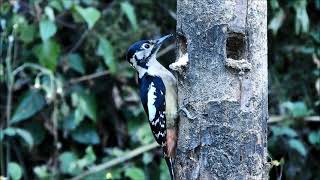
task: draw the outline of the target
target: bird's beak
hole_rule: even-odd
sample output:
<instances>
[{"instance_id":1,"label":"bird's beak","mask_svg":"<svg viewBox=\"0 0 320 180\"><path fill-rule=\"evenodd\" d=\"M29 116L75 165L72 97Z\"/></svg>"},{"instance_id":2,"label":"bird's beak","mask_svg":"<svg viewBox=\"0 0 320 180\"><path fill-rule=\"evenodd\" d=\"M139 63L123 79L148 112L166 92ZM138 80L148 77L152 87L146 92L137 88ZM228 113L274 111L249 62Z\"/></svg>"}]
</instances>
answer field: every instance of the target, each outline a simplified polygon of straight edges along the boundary
<instances>
[{"instance_id":1,"label":"bird's beak","mask_svg":"<svg viewBox=\"0 0 320 180\"><path fill-rule=\"evenodd\" d=\"M155 45L152 50L153 51L152 54L157 53L157 52L160 48L163 43L164 42L172 37L174 36L172 34L168 34L170 35L167 35L156 40L155 41Z\"/></svg>"}]
</instances>

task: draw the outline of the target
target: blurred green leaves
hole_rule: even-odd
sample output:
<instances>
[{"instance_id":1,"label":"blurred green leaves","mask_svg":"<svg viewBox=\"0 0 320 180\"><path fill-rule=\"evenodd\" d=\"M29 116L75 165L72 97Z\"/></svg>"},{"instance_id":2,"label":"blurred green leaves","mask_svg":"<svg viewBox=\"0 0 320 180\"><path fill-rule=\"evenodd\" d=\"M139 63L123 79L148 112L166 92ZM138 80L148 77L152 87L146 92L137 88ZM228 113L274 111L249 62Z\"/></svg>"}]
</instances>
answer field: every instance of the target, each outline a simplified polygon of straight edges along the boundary
<instances>
[{"instance_id":1,"label":"blurred green leaves","mask_svg":"<svg viewBox=\"0 0 320 180\"><path fill-rule=\"evenodd\" d=\"M9 172L10 177L14 180L18 180L22 178L23 172L19 164L18 164L14 162L10 162L8 166Z\"/></svg>"},{"instance_id":2,"label":"blurred green leaves","mask_svg":"<svg viewBox=\"0 0 320 180\"><path fill-rule=\"evenodd\" d=\"M0 134L0 141L15 142L20 155L25 163L31 163L34 167L27 167L26 177L30 179L66 179L80 174L89 169L96 164L106 162L114 158L118 158L127 154L142 144L148 144L154 141L148 124L138 97L136 86L132 84L135 77L135 72L125 60L125 53L130 44L143 37L152 37L160 34L160 30L169 31L156 22L150 7L154 4L150 2L116 1L105 2L93 0L85 1L55 0L48 1L39 0L29 3L14 1L20 5L19 10L14 10L13 3L5 2L1 5L1 27L5 27L0 41L2 58L7 54L7 35L11 34L14 26L15 53L11 60L15 72L12 105L13 111L10 122L10 127L3 129ZM121 165L86 177L83 179L101 179L106 177L116 179L134 179L141 180L149 177L147 166L152 166L151 173L159 171L159 165L152 160L159 155L150 152ZM0 64L0 83L5 83L5 65ZM22 178L17 167L12 167L15 176L10 179ZM136 17L144 17L140 24L149 24L144 28L140 28ZM135 11L136 7L148 5L143 11ZM112 75L104 76L99 72L106 72ZM117 99L121 101L120 106L115 104ZM118 90L117 94L114 93L114 88ZM112 149L104 151L98 149ZM163 165L164 169L167 173L167 168Z\"/></svg>"},{"instance_id":3,"label":"blurred green leaves","mask_svg":"<svg viewBox=\"0 0 320 180\"><path fill-rule=\"evenodd\" d=\"M48 18L50 21L54 21L55 19L55 15L53 10L50 6L46 6L45 9L45 13Z\"/></svg>"},{"instance_id":4,"label":"blurred green leaves","mask_svg":"<svg viewBox=\"0 0 320 180\"><path fill-rule=\"evenodd\" d=\"M297 132L293 129L289 127L282 127L276 126L272 126L271 129L273 133L274 136L287 136L291 138L298 137L298 136Z\"/></svg>"},{"instance_id":5,"label":"blurred green leaves","mask_svg":"<svg viewBox=\"0 0 320 180\"><path fill-rule=\"evenodd\" d=\"M294 20L295 34L297 35L301 33L307 33L309 32L310 24L310 20L308 15L307 8L308 3L307 0L295 0L288 3L287 2L287 7L294 9L295 13L295 22ZM276 35L279 29L283 24L286 17L286 16L290 15L287 8L286 10L285 7L280 7L278 0L271 0L270 3L271 8L273 12L272 11L273 15L272 18L269 22L268 28L272 30L274 36L275 35Z\"/></svg>"},{"instance_id":6,"label":"blurred green leaves","mask_svg":"<svg viewBox=\"0 0 320 180\"><path fill-rule=\"evenodd\" d=\"M78 93L73 93L71 97L72 97L72 102L73 106L77 107L78 113L81 115L76 115L79 117L78 122L81 122L83 119L82 114L87 116L95 122L96 122L97 118L97 112L96 101L95 96L92 95L85 92L76 92Z\"/></svg>"},{"instance_id":7,"label":"blurred green leaves","mask_svg":"<svg viewBox=\"0 0 320 180\"><path fill-rule=\"evenodd\" d=\"M61 50L60 44L53 40L47 40L42 43L37 45L33 48L33 52L36 57L37 57L40 64L45 67L53 71L55 71L58 63L58 58L60 54Z\"/></svg>"},{"instance_id":8,"label":"blurred green leaves","mask_svg":"<svg viewBox=\"0 0 320 180\"><path fill-rule=\"evenodd\" d=\"M276 12L274 16L270 22L269 23L268 28L272 30L274 36L275 35L276 35L279 29L282 25L285 18L285 13L283 9L279 8Z\"/></svg>"},{"instance_id":9,"label":"blurred green leaves","mask_svg":"<svg viewBox=\"0 0 320 180\"><path fill-rule=\"evenodd\" d=\"M310 113L304 102L293 102L287 101L289 102L285 102L280 105L285 108L287 110L288 110L289 115L293 116L294 117L301 117L309 115Z\"/></svg>"},{"instance_id":10,"label":"blurred green leaves","mask_svg":"<svg viewBox=\"0 0 320 180\"><path fill-rule=\"evenodd\" d=\"M105 38L101 37L99 37L99 44L96 52L97 54L98 55L103 57L105 65L107 65L109 69L109 70L113 75L116 72L117 68L114 55L114 51L112 46L110 42Z\"/></svg>"},{"instance_id":11,"label":"blurred green leaves","mask_svg":"<svg viewBox=\"0 0 320 180\"><path fill-rule=\"evenodd\" d=\"M84 144L88 144L93 145L98 144L100 143L100 139L96 131L94 126L91 124L81 124L76 130L72 131L71 135L73 139L74 140L79 143Z\"/></svg>"},{"instance_id":12,"label":"blurred green leaves","mask_svg":"<svg viewBox=\"0 0 320 180\"><path fill-rule=\"evenodd\" d=\"M121 3L121 10L124 12L128 19L134 31L136 31L138 28L136 15L134 9L134 7L128 2L126 1Z\"/></svg>"},{"instance_id":13,"label":"blurred green leaves","mask_svg":"<svg viewBox=\"0 0 320 180\"><path fill-rule=\"evenodd\" d=\"M67 61L70 67L74 70L82 74L86 73L85 72L85 68L84 65L83 60L79 54L71 53L73 54L69 54L67 58Z\"/></svg>"},{"instance_id":14,"label":"blurred green leaves","mask_svg":"<svg viewBox=\"0 0 320 180\"><path fill-rule=\"evenodd\" d=\"M49 179L51 175L46 165L40 165L42 166L37 166L33 168L33 170L35 174L38 178L42 180L42 179L44 180Z\"/></svg>"},{"instance_id":15,"label":"blurred green leaves","mask_svg":"<svg viewBox=\"0 0 320 180\"><path fill-rule=\"evenodd\" d=\"M45 105L45 100L44 98L38 91L34 90L29 90L22 98L20 101L20 102L14 113L10 122L12 124L17 123L21 121L25 120L29 118L42 109Z\"/></svg>"},{"instance_id":16,"label":"blurred green leaves","mask_svg":"<svg viewBox=\"0 0 320 180\"><path fill-rule=\"evenodd\" d=\"M311 132L308 136L308 140L310 144L311 142L311 144L316 146L316 147L320 149L320 131L315 131Z\"/></svg>"},{"instance_id":17,"label":"blurred green leaves","mask_svg":"<svg viewBox=\"0 0 320 180\"><path fill-rule=\"evenodd\" d=\"M32 24L23 23L18 26L18 31L17 29L19 40L20 38L23 42L28 43L32 42L34 40L36 33L36 29L34 25Z\"/></svg>"},{"instance_id":18,"label":"blurred green leaves","mask_svg":"<svg viewBox=\"0 0 320 180\"><path fill-rule=\"evenodd\" d=\"M140 141L140 143L144 144L148 144L154 141L153 135L152 135L149 124L148 123L145 123L141 124L141 125L136 132L137 132L137 136L139 141Z\"/></svg>"},{"instance_id":19,"label":"blurred green leaves","mask_svg":"<svg viewBox=\"0 0 320 180\"><path fill-rule=\"evenodd\" d=\"M143 170L139 168L133 167L129 167L131 168L126 168L125 172L125 176L128 177L133 180L145 180L145 178Z\"/></svg>"},{"instance_id":20,"label":"blurred green leaves","mask_svg":"<svg viewBox=\"0 0 320 180\"><path fill-rule=\"evenodd\" d=\"M13 137L15 136L20 137L28 146L30 150L34 144L34 141L32 135L26 130L19 128L9 127L5 129L4 129L2 133L1 131L0 138L1 143L5 135L6 136Z\"/></svg>"},{"instance_id":21,"label":"blurred green leaves","mask_svg":"<svg viewBox=\"0 0 320 180\"><path fill-rule=\"evenodd\" d=\"M46 135L46 132L42 124L44 123L42 122L31 122L27 123L24 127L25 130L29 132L30 132L30 133L33 139L33 144L37 145L41 144L44 140Z\"/></svg>"},{"instance_id":22,"label":"blurred green leaves","mask_svg":"<svg viewBox=\"0 0 320 180\"><path fill-rule=\"evenodd\" d=\"M72 175L76 175L82 172L84 169L85 168L91 165L95 162L96 158L96 156L91 146L90 146L85 149L85 154L82 159L81 157L80 160L77 155L74 153L69 151L62 153L59 157L59 161L61 164L60 168L61 172Z\"/></svg>"},{"instance_id":23,"label":"blurred green leaves","mask_svg":"<svg viewBox=\"0 0 320 180\"><path fill-rule=\"evenodd\" d=\"M301 32L305 33L309 31L309 19L307 11L307 0L296 0L293 6L295 10L296 14L295 25L295 30L296 34L299 34Z\"/></svg>"},{"instance_id":24,"label":"blurred green leaves","mask_svg":"<svg viewBox=\"0 0 320 180\"><path fill-rule=\"evenodd\" d=\"M307 155L307 151L304 145L300 140L294 139L290 139L289 142L290 147L297 151L299 153L303 156L306 156Z\"/></svg>"},{"instance_id":25,"label":"blurred green leaves","mask_svg":"<svg viewBox=\"0 0 320 180\"><path fill-rule=\"evenodd\" d=\"M46 19L42 19L39 24L40 34L42 40L45 41L46 41L53 36L54 36L57 31L57 28L54 22L54 21Z\"/></svg>"},{"instance_id":26,"label":"blurred green leaves","mask_svg":"<svg viewBox=\"0 0 320 180\"><path fill-rule=\"evenodd\" d=\"M88 25L89 29L92 29L94 25L99 19L101 17L101 13L95 8L91 7L85 8L80 7L82 6L76 6L75 8L76 10L82 17L84 19Z\"/></svg>"},{"instance_id":27,"label":"blurred green leaves","mask_svg":"<svg viewBox=\"0 0 320 180\"><path fill-rule=\"evenodd\" d=\"M73 163L77 161L78 157L72 152L68 151L67 152L63 152L59 157L59 162L61 163L60 168L61 172L68 174L77 174L81 172L81 169L76 167Z\"/></svg>"}]
</instances>

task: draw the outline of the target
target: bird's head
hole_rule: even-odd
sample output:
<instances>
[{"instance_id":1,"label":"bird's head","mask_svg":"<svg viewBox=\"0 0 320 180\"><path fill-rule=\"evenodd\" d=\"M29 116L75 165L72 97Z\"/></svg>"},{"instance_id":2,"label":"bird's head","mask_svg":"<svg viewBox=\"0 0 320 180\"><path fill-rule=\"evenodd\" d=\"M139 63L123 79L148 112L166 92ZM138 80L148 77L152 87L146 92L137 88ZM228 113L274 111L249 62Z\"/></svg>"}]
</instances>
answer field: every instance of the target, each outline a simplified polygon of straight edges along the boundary
<instances>
[{"instance_id":1,"label":"bird's head","mask_svg":"<svg viewBox=\"0 0 320 180\"><path fill-rule=\"evenodd\" d=\"M166 36L165 36L155 40L142 40L137 42L130 46L127 52L127 56L126 58L129 63L138 71L141 69L148 69L150 60L155 59L156 59L156 55L161 46L165 40L173 36L171 34Z\"/></svg>"}]
</instances>

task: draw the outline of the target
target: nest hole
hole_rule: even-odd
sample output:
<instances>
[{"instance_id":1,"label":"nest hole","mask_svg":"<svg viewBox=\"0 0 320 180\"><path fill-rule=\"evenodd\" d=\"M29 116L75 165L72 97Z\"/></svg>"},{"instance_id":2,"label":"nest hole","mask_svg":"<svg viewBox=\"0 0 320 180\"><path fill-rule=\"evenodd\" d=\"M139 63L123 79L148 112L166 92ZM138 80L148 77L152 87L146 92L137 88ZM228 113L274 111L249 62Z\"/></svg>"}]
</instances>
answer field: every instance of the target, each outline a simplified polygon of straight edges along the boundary
<instances>
[{"instance_id":1,"label":"nest hole","mask_svg":"<svg viewBox=\"0 0 320 180\"><path fill-rule=\"evenodd\" d=\"M226 44L226 48L227 58L231 58L235 60L240 60L245 58L245 48L246 46L245 35L241 33L228 33L227 41Z\"/></svg>"},{"instance_id":2,"label":"nest hole","mask_svg":"<svg viewBox=\"0 0 320 180\"><path fill-rule=\"evenodd\" d=\"M177 37L177 41L178 53L178 57L182 57L183 55L187 53L187 39L184 35L180 34L178 34Z\"/></svg>"}]
</instances>

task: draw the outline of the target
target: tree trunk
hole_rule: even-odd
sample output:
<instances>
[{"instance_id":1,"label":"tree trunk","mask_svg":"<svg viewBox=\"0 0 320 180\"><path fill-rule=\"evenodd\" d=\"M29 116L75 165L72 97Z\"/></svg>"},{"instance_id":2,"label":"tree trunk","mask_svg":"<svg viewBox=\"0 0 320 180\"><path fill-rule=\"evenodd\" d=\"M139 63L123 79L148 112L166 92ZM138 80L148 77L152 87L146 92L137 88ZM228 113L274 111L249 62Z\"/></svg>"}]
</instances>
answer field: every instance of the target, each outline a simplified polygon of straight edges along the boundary
<instances>
[{"instance_id":1,"label":"tree trunk","mask_svg":"<svg viewBox=\"0 0 320 180\"><path fill-rule=\"evenodd\" d=\"M177 179L202 179L206 180L223 179L245 180L250 179L268 179L267 152L267 130L268 108L267 75L267 0L177 0L177 9L178 57L181 57L188 52L188 65L178 75L178 87L180 114L179 131L177 153L175 163L175 171Z\"/></svg>"}]
</instances>

